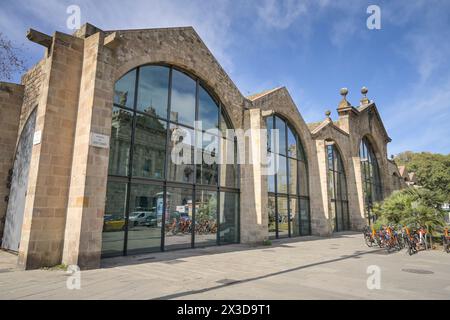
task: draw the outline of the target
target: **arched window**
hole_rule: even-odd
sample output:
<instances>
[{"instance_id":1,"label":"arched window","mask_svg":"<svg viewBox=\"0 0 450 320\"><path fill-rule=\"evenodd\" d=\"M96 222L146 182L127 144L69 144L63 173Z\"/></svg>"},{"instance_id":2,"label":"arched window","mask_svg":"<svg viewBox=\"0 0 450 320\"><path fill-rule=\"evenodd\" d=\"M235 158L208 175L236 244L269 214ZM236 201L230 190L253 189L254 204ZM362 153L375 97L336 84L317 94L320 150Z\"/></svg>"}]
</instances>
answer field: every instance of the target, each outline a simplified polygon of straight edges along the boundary
<instances>
[{"instance_id":1,"label":"arched window","mask_svg":"<svg viewBox=\"0 0 450 320\"><path fill-rule=\"evenodd\" d=\"M219 165L220 161L209 161L220 153L236 149L235 142L222 137L219 132L232 128L222 105L200 80L172 66L160 65L145 65L132 70L116 82L115 89L110 146L109 172L104 220L102 255L106 256L155 251L176 248L188 248L220 244L235 243L239 241L239 186L237 161L233 164ZM215 128L217 133L207 131ZM201 140L201 144L193 143ZM223 159L228 155L222 154Z\"/></svg>"},{"instance_id":2,"label":"arched window","mask_svg":"<svg viewBox=\"0 0 450 320\"><path fill-rule=\"evenodd\" d=\"M268 189L269 193L268 198L268 220L269 236L275 238L308 235L310 234L310 218L309 199L308 180L307 161L301 141L298 136L289 124L277 114L266 118L266 124L268 131L268 152L278 157L278 162L279 166L275 175L268 175ZM274 146L271 142L272 130L278 130L278 140Z\"/></svg>"},{"instance_id":3,"label":"arched window","mask_svg":"<svg viewBox=\"0 0 450 320\"><path fill-rule=\"evenodd\" d=\"M382 186L380 177L380 173L378 163L375 155L374 150L369 140L365 136L361 142L360 148L361 170L364 195L365 211L370 223L376 220L376 218L372 212L373 205L374 203L382 200Z\"/></svg>"},{"instance_id":4,"label":"arched window","mask_svg":"<svg viewBox=\"0 0 450 320\"><path fill-rule=\"evenodd\" d=\"M350 221L348 205L347 185L344 167L340 153L334 142L328 142L326 147L327 153L328 181L328 186L330 201L330 211L331 209L330 219L332 219L333 230L336 231L350 230Z\"/></svg>"}]
</instances>

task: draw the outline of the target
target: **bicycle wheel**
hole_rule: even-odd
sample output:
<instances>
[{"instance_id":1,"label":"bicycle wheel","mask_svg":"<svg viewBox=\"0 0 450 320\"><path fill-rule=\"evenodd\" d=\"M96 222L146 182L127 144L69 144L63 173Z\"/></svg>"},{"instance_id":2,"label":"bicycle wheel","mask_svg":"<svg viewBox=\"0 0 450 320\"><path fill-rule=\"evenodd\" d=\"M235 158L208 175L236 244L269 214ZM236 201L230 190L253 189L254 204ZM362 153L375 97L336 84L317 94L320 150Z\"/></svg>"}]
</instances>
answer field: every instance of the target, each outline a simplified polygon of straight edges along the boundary
<instances>
[{"instance_id":1,"label":"bicycle wheel","mask_svg":"<svg viewBox=\"0 0 450 320\"><path fill-rule=\"evenodd\" d=\"M373 246L373 242L370 236L366 235L363 237L365 238L365 242L368 247L372 247Z\"/></svg>"}]
</instances>

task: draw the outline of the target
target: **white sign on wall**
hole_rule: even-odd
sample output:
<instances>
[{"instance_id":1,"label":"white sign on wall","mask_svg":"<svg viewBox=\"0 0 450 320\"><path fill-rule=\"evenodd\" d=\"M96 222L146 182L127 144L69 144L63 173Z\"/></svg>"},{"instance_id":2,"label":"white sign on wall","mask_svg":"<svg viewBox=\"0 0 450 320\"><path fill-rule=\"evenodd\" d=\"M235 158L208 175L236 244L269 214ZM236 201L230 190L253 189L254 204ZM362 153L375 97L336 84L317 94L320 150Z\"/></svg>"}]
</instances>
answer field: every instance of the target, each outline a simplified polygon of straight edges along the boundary
<instances>
[{"instance_id":1,"label":"white sign on wall","mask_svg":"<svg viewBox=\"0 0 450 320\"><path fill-rule=\"evenodd\" d=\"M36 145L41 143L42 137L42 132L41 130L34 132L33 141L33 145Z\"/></svg>"},{"instance_id":2,"label":"white sign on wall","mask_svg":"<svg viewBox=\"0 0 450 320\"><path fill-rule=\"evenodd\" d=\"M90 146L107 149L109 148L109 136L101 134L95 133L91 133L90 140Z\"/></svg>"}]
</instances>

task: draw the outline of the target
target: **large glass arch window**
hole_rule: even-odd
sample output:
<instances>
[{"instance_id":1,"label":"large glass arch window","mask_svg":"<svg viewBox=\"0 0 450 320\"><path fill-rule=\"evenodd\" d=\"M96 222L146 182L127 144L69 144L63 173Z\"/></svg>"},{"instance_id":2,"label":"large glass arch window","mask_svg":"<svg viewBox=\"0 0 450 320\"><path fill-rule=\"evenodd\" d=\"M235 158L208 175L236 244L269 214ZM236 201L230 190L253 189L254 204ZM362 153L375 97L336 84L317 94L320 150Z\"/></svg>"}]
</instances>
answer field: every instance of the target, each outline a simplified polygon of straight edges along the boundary
<instances>
[{"instance_id":1,"label":"large glass arch window","mask_svg":"<svg viewBox=\"0 0 450 320\"><path fill-rule=\"evenodd\" d=\"M344 166L341 155L335 143L333 142L327 142L326 148L327 154L328 180L328 187L330 203L330 218L332 221L333 231L339 232L351 229L350 228L350 223L348 203L347 184Z\"/></svg>"},{"instance_id":2,"label":"large glass arch window","mask_svg":"<svg viewBox=\"0 0 450 320\"><path fill-rule=\"evenodd\" d=\"M274 115L266 118L266 124L268 135L268 148L269 155L275 155L278 159L278 169L274 175L268 175L268 222L269 236L272 238L278 238L309 235L311 233L310 226L310 215L307 161L301 141L299 137L287 121L277 115ZM278 139L276 142L273 134L274 130L278 130Z\"/></svg>"},{"instance_id":3,"label":"large glass arch window","mask_svg":"<svg viewBox=\"0 0 450 320\"><path fill-rule=\"evenodd\" d=\"M111 129L109 171L104 219L102 255L107 256L157 251L175 248L187 248L239 242L239 184L237 163L222 165L209 161L220 153L225 159L229 150L236 152L236 144L218 134L232 127L221 103L200 80L172 66L160 65L145 65L132 70L117 81L115 87ZM177 163L178 159L189 160ZM216 132L205 131L216 128ZM175 150L179 145L184 147Z\"/></svg>"},{"instance_id":4,"label":"large glass arch window","mask_svg":"<svg viewBox=\"0 0 450 320\"><path fill-rule=\"evenodd\" d=\"M366 215L370 223L375 221L376 217L373 213L373 204L383 199L382 190L382 185L380 176L380 172L378 164L373 147L367 137L364 137L361 142L360 149L361 171L364 195L364 202Z\"/></svg>"}]
</instances>

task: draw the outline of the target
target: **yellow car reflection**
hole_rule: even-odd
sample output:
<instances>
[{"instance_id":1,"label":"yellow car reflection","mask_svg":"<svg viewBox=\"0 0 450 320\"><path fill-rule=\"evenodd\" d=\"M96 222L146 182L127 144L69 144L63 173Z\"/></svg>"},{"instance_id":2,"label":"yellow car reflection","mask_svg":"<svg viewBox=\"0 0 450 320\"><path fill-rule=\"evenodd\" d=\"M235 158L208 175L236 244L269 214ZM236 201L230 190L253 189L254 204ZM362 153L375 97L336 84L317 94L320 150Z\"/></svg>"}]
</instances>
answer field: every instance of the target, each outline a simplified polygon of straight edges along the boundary
<instances>
[{"instance_id":1,"label":"yellow car reflection","mask_svg":"<svg viewBox=\"0 0 450 320\"><path fill-rule=\"evenodd\" d=\"M109 216L105 216L104 221L103 231L105 232L114 231L123 231L125 226L125 220L124 218Z\"/></svg>"}]
</instances>

